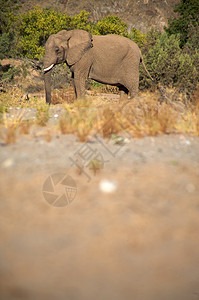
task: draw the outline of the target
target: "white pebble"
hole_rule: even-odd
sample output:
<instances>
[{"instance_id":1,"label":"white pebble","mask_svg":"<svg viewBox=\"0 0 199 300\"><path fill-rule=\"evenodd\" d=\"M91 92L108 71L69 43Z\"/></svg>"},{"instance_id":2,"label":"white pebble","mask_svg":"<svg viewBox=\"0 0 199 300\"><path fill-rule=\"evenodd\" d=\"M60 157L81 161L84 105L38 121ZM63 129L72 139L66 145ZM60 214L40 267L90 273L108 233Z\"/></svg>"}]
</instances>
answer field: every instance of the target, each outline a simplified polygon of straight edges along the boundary
<instances>
[{"instance_id":1,"label":"white pebble","mask_svg":"<svg viewBox=\"0 0 199 300\"><path fill-rule=\"evenodd\" d=\"M126 138L124 139L124 143L130 143L130 139Z\"/></svg>"},{"instance_id":2,"label":"white pebble","mask_svg":"<svg viewBox=\"0 0 199 300\"><path fill-rule=\"evenodd\" d=\"M55 119L56 118L60 116L57 114L54 115Z\"/></svg>"},{"instance_id":3,"label":"white pebble","mask_svg":"<svg viewBox=\"0 0 199 300\"><path fill-rule=\"evenodd\" d=\"M101 180L99 184L99 187L102 192L107 193L114 193L117 189L117 183L114 181L103 179L105 180Z\"/></svg>"},{"instance_id":4,"label":"white pebble","mask_svg":"<svg viewBox=\"0 0 199 300\"><path fill-rule=\"evenodd\" d=\"M14 160L11 158L6 159L2 164L3 169L4 168L8 168L12 166L14 164Z\"/></svg>"}]
</instances>

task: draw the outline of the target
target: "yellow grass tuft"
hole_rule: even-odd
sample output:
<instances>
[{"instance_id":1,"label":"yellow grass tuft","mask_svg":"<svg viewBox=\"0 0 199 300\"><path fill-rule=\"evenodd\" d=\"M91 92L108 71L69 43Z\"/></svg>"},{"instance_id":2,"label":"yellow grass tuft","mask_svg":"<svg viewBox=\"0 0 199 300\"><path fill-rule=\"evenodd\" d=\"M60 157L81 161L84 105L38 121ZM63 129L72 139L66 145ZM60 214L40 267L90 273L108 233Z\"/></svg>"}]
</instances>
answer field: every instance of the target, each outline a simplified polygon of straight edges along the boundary
<instances>
[{"instance_id":1,"label":"yellow grass tuft","mask_svg":"<svg viewBox=\"0 0 199 300\"><path fill-rule=\"evenodd\" d=\"M31 124L30 120L23 120L19 125L19 133L22 134L28 135L30 131L30 128Z\"/></svg>"},{"instance_id":2,"label":"yellow grass tuft","mask_svg":"<svg viewBox=\"0 0 199 300\"><path fill-rule=\"evenodd\" d=\"M11 125L10 125L6 128L1 128L0 133L0 139L7 145L11 144L16 142L17 138L17 131L15 126Z\"/></svg>"},{"instance_id":3,"label":"yellow grass tuft","mask_svg":"<svg viewBox=\"0 0 199 300\"><path fill-rule=\"evenodd\" d=\"M2 120L1 124L2 126L0 132L0 137L6 145L11 144L16 142L17 138L17 131L18 129L21 124L24 112L23 110L19 115L15 116L16 117L11 120L9 119L8 118L6 114L6 110L4 110L2 114Z\"/></svg>"},{"instance_id":4,"label":"yellow grass tuft","mask_svg":"<svg viewBox=\"0 0 199 300\"><path fill-rule=\"evenodd\" d=\"M50 116L49 115L49 105L46 104L46 105L39 106L37 109L36 120L37 125L42 126L46 126Z\"/></svg>"},{"instance_id":5,"label":"yellow grass tuft","mask_svg":"<svg viewBox=\"0 0 199 300\"><path fill-rule=\"evenodd\" d=\"M66 90L58 90L53 92L52 95L52 104L54 105L58 104L73 103L75 99L75 95L72 86L70 89Z\"/></svg>"}]
</instances>

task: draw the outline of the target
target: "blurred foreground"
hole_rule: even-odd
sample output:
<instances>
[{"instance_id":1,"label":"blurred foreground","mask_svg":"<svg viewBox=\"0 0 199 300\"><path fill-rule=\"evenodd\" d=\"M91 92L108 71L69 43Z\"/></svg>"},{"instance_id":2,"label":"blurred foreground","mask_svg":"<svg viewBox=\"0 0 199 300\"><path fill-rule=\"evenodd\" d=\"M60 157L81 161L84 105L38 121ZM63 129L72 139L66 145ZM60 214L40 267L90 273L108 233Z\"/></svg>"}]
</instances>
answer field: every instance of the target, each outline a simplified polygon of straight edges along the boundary
<instances>
[{"instance_id":1,"label":"blurred foreground","mask_svg":"<svg viewBox=\"0 0 199 300\"><path fill-rule=\"evenodd\" d=\"M96 140L83 144L77 141L73 135L61 135L48 142L40 136L32 139L22 138L13 144L1 146L0 167L1 205L0 230L0 299L13 300L19 299L42 300L66 299L75 300L85 299L110 300L132 299L141 300L190 300L199 299L199 141L198 137L174 135L166 135L127 140L123 145L111 143L103 140L103 144ZM60 202L60 208L45 200L42 190L49 188L44 185L49 177L55 173L70 175L76 184L77 192L71 204ZM87 146L99 152L105 163L98 168L94 162L85 169L87 173L71 162L71 157L75 161L75 155L83 146ZM48 194L67 192L55 185ZM104 179L107 183L104 188Z\"/></svg>"}]
</instances>

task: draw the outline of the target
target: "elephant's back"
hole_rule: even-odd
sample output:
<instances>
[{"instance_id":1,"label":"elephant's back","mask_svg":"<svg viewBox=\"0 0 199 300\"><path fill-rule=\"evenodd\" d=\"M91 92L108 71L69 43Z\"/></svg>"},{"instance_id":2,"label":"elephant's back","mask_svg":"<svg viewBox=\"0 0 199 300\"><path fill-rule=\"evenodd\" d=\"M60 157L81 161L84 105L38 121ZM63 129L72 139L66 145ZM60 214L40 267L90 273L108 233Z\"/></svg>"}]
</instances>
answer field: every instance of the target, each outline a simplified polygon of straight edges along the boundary
<instances>
[{"instance_id":1,"label":"elephant's back","mask_svg":"<svg viewBox=\"0 0 199 300\"><path fill-rule=\"evenodd\" d=\"M125 52L130 50L128 49L132 49L133 51L140 52L138 45L134 42L128 38L118 35L114 34L111 34L102 36L94 35L93 36L93 44L95 48L95 46L98 48L103 48L107 50L110 48L114 49L112 48L118 49L119 52Z\"/></svg>"}]
</instances>

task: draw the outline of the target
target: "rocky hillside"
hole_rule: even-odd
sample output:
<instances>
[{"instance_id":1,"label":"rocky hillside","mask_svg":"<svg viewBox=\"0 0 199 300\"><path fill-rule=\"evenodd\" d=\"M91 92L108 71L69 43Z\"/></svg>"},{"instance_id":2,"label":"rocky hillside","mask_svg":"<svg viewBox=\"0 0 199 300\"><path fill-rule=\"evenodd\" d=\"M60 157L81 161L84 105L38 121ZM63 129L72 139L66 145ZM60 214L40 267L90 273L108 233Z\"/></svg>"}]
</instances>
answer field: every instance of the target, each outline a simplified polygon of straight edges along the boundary
<instances>
[{"instance_id":1,"label":"rocky hillside","mask_svg":"<svg viewBox=\"0 0 199 300\"><path fill-rule=\"evenodd\" d=\"M21 1L23 10L27 10L32 8L33 6L38 5L42 7L58 9L58 10L65 11L69 14L74 14L78 13L82 10L86 10L90 12L92 17L92 21L97 21L101 18L109 14L113 14L118 16L122 18L122 20L128 24L129 28L135 27L145 34L152 26L162 31L165 25L167 25L167 19L173 17L174 15L173 9L176 4L180 2L180 0L80 0L43 0L45 1L36 0L32 1L32 0L25 1Z\"/></svg>"}]
</instances>

